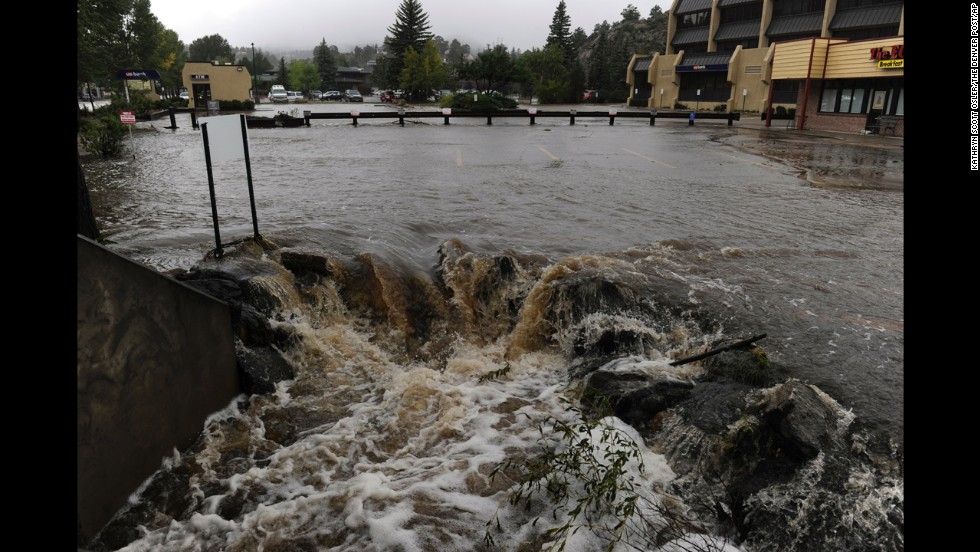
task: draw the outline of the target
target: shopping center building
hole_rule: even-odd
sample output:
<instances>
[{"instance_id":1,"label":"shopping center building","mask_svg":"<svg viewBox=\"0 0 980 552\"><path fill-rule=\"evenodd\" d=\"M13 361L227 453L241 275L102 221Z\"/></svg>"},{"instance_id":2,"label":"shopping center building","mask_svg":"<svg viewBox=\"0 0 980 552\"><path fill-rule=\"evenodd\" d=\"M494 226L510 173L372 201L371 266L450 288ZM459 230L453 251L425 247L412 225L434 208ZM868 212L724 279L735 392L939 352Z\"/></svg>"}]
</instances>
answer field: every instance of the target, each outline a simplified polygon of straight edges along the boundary
<instances>
[{"instance_id":1,"label":"shopping center building","mask_svg":"<svg viewBox=\"0 0 980 552\"><path fill-rule=\"evenodd\" d=\"M661 109L718 110L766 114L768 109L797 113L791 124L800 129L806 128L858 132L871 128L880 115L897 116L896 136L904 133L904 1L889 0L674 0L668 15L666 54L634 55L626 72L630 88L629 105Z\"/></svg>"}]
</instances>

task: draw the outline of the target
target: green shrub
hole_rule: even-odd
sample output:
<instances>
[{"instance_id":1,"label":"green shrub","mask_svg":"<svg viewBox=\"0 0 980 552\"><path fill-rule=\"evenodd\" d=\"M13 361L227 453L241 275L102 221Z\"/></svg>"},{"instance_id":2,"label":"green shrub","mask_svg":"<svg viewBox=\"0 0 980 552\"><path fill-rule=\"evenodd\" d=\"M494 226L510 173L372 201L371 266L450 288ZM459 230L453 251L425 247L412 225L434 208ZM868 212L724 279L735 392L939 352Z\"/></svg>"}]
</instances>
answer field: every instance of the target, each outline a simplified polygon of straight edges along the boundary
<instances>
[{"instance_id":1,"label":"green shrub","mask_svg":"<svg viewBox=\"0 0 980 552\"><path fill-rule=\"evenodd\" d=\"M725 104L718 104L720 105L716 105L713 109L714 112L726 112L727 110L727 105Z\"/></svg>"},{"instance_id":2,"label":"green shrub","mask_svg":"<svg viewBox=\"0 0 980 552\"><path fill-rule=\"evenodd\" d=\"M686 110L689 109L687 105L679 102L678 102L674 104L674 109L682 110Z\"/></svg>"},{"instance_id":3,"label":"green shrub","mask_svg":"<svg viewBox=\"0 0 980 552\"><path fill-rule=\"evenodd\" d=\"M778 115L785 115L787 114L787 110L784 106L780 105L775 107L775 114Z\"/></svg>"},{"instance_id":4,"label":"green shrub","mask_svg":"<svg viewBox=\"0 0 980 552\"><path fill-rule=\"evenodd\" d=\"M607 550L656 550L665 542L684 538L691 533L710 534L706 526L688 515L677 501L664 498L636 478L646 470L640 445L613 419L611 406L605 397L594 395L588 412L573 405L569 399L561 399L574 421L568 422L550 416L540 423L538 442L541 452L533 457L518 459L508 458L490 472L491 481L496 475L517 478L518 484L508 496L508 504L530 510L543 497L555 507L547 517L557 523L543 532L549 542L549 551L564 550L570 537L582 528L609 542ZM495 548L494 534L504 530L496 513L486 524L484 543ZM703 545L690 539L682 549L691 552L718 551L706 540ZM500 371L485 375L480 382L494 380ZM536 525L545 515L540 515L531 525Z\"/></svg>"},{"instance_id":5,"label":"green shrub","mask_svg":"<svg viewBox=\"0 0 980 552\"><path fill-rule=\"evenodd\" d=\"M125 125L119 121L118 111L106 112L106 108L100 108L102 113L80 119L79 134L82 145L89 152L100 155L104 158L110 158L118 155L122 152L126 131Z\"/></svg>"},{"instance_id":6,"label":"green shrub","mask_svg":"<svg viewBox=\"0 0 980 552\"><path fill-rule=\"evenodd\" d=\"M518 104L515 100L496 94L469 93L467 94L452 94L442 97L439 102L439 106L443 108L448 107L455 109L464 109L478 111L492 111L515 108ZM477 98L474 102L474 94Z\"/></svg>"}]
</instances>

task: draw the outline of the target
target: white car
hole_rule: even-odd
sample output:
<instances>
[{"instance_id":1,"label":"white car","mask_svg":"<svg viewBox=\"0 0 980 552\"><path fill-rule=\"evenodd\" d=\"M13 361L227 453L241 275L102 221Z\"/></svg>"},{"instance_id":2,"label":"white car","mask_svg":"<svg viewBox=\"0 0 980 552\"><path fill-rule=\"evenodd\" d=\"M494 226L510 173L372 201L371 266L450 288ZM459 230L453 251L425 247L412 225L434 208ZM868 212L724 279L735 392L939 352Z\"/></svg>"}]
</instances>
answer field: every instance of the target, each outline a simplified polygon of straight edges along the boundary
<instances>
[{"instance_id":1,"label":"white car","mask_svg":"<svg viewBox=\"0 0 980 552\"><path fill-rule=\"evenodd\" d=\"M275 103L283 103L288 102L289 98L285 89L282 85L273 85L270 92L268 96L269 100Z\"/></svg>"},{"instance_id":2,"label":"white car","mask_svg":"<svg viewBox=\"0 0 980 552\"><path fill-rule=\"evenodd\" d=\"M304 100L303 92L298 91L287 91L287 101L292 102L299 102Z\"/></svg>"},{"instance_id":3,"label":"white car","mask_svg":"<svg viewBox=\"0 0 980 552\"><path fill-rule=\"evenodd\" d=\"M181 90L179 94L180 98L184 100L189 100L189 94L187 90Z\"/></svg>"}]
</instances>

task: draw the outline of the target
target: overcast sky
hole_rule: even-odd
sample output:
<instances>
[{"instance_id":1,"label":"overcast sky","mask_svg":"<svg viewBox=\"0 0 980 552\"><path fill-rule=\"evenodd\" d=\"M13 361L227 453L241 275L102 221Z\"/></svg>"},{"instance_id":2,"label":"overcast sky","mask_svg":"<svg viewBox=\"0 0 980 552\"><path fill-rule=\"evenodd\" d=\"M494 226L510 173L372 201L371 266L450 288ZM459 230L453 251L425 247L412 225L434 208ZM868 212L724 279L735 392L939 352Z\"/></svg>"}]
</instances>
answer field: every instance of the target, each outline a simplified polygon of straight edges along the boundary
<instances>
[{"instance_id":1,"label":"overcast sky","mask_svg":"<svg viewBox=\"0 0 980 552\"><path fill-rule=\"evenodd\" d=\"M323 40L345 52L353 50L354 46L382 44L388 28L394 24L401 0L151 0L151 11L165 27L174 31L186 45L203 36L217 34L226 39L232 47L249 46L254 42L256 48L268 51L311 50ZM543 47L559 0L421 0L422 9L427 14L431 32L451 42L455 37L463 44L469 44L474 52L498 44L522 50ZM605 20L611 23L621 19L621 12L630 4L636 6L642 17L647 17L654 5L667 12L672 0L564 0L571 23L571 31L580 26L590 35L595 25Z\"/></svg>"}]
</instances>

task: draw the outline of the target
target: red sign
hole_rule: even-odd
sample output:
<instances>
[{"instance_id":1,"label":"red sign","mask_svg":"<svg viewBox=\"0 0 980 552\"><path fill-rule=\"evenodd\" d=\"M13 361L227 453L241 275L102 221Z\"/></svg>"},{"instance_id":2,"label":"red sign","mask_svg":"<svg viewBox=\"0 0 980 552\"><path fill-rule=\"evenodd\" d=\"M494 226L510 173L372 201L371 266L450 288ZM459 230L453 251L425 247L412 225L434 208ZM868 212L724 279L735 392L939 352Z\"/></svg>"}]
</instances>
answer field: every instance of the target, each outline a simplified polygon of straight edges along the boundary
<instances>
[{"instance_id":1,"label":"red sign","mask_svg":"<svg viewBox=\"0 0 980 552\"><path fill-rule=\"evenodd\" d=\"M870 48L870 60L904 59L904 44L900 45L895 45L889 48Z\"/></svg>"},{"instance_id":2,"label":"red sign","mask_svg":"<svg viewBox=\"0 0 980 552\"><path fill-rule=\"evenodd\" d=\"M120 111L120 119L121 123L126 124L135 124L136 122L135 111Z\"/></svg>"}]
</instances>

